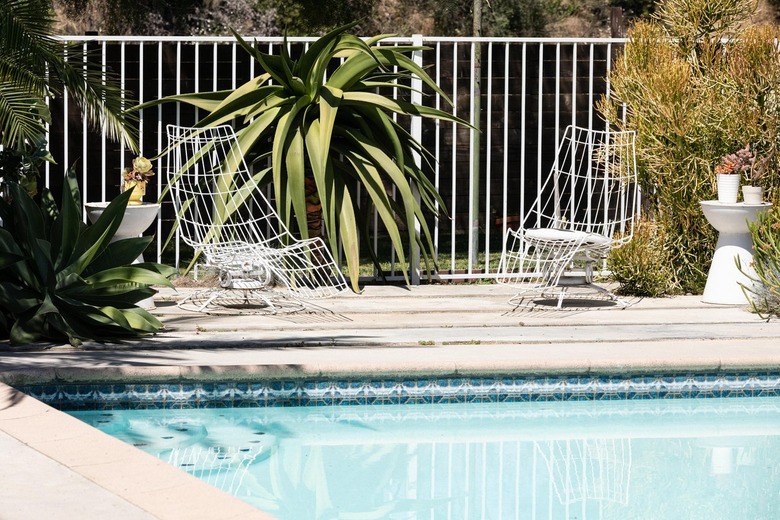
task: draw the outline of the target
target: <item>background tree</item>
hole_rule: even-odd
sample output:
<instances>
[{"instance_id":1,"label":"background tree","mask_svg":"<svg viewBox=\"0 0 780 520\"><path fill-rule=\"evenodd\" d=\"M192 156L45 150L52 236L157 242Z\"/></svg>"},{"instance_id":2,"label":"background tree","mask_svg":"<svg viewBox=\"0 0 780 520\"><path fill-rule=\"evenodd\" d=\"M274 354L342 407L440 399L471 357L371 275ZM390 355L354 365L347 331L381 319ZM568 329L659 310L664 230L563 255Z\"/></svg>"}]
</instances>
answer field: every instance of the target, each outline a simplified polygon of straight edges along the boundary
<instances>
[{"instance_id":1,"label":"background tree","mask_svg":"<svg viewBox=\"0 0 780 520\"><path fill-rule=\"evenodd\" d=\"M110 34L164 35L170 34L229 35L229 26L244 35L277 35L316 36L347 23L357 22L356 34L382 34L471 35L472 0L161 0L147 0L141 3L134 0L52 0L61 22L60 31L65 34L80 34L87 30ZM612 6L623 7L627 19L652 13L657 0L483 0L483 34L487 36L609 36L610 12Z\"/></svg>"}]
</instances>

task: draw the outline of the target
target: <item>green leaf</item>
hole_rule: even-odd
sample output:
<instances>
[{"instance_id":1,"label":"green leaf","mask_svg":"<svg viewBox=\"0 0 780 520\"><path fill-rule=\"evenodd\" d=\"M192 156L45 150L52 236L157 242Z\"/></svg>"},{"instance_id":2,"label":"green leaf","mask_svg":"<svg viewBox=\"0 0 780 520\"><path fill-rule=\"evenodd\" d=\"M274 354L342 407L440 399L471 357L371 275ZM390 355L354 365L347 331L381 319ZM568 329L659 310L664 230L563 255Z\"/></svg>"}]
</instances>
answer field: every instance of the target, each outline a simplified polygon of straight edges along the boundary
<instances>
[{"instance_id":1,"label":"green leaf","mask_svg":"<svg viewBox=\"0 0 780 520\"><path fill-rule=\"evenodd\" d=\"M344 257L348 266L351 285L354 292L359 292L359 267L360 263L359 252L359 237L357 231L358 227L354 212L354 204L348 189L342 184L336 184L336 198L338 202L339 214L339 228L343 231L340 235L344 252Z\"/></svg>"},{"instance_id":2,"label":"green leaf","mask_svg":"<svg viewBox=\"0 0 780 520\"><path fill-rule=\"evenodd\" d=\"M467 126L471 126L465 121L453 115L438 109L413 104L398 100L394 100L378 94L369 92L353 92L344 92L343 101L344 105L358 105L377 106L398 114L419 116L447 121Z\"/></svg>"},{"instance_id":3,"label":"green leaf","mask_svg":"<svg viewBox=\"0 0 780 520\"><path fill-rule=\"evenodd\" d=\"M144 252L153 240L153 236L143 236L141 237L135 237L119 240L115 242L110 242L103 252L96 256L89 265L82 273L86 277L93 273L126 265L131 262Z\"/></svg>"},{"instance_id":4,"label":"green leaf","mask_svg":"<svg viewBox=\"0 0 780 520\"><path fill-rule=\"evenodd\" d=\"M308 238L307 212L307 202L305 198L306 191L305 184L306 169L305 164L305 151L303 131L302 127L297 126L284 155L287 178L286 186L282 178L281 171L274 175L274 185L278 187L277 196L283 201L290 201L292 205L284 204L277 204L281 220L289 227L291 216L289 211L291 207L297 218L298 228L303 239Z\"/></svg>"},{"instance_id":5,"label":"green leaf","mask_svg":"<svg viewBox=\"0 0 780 520\"><path fill-rule=\"evenodd\" d=\"M173 95L149 101L131 108L130 111L137 111L150 108L168 102L182 102L194 106L207 112L212 112L234 91L230 90L220 91Z\"/></svg>"},{"instance_id":6,"label":"green leaf","mask_svg":"<svg viewBox=\"0 0 780 520\"><path fill-rule=\"evenodd\" d=\"M111 201L95 223L86 229L78 241L74 255L78 255L70 264L59 271L57 275L58 281L72 273L79 274L83 272L92 261L106 249L121 224L132 190L127 190Z\"/></svg>"},{"instance_id":7,"label":"green leaf","mask_svg":"<svg viewBox=\"0 0 780 520\"><path fill-rule=\"evenodd\" d=\"M319 194L324 223L327 230L331 251L338 251L337 236L333 231L338 229L336 215L338 200L335 196L335 182L332 169L326 161L326 168L322 169L323 162L319 159L329 151L321 149L323 141L320 126L320 121L316 119L306 128L305 140L313 177Z\"/></svg>"},{"instance_id":8,"label":"green leaf","mask_svg":"<svg viewBox=\"0 0 780 520\"><path fill-rule=\"evenodd\" d=\"M372 161L353 151L344 150L344 154L352 166L354 170L360 177L364 188L384 225L392 244L398 254L400 262L405 263L404 249L392 204L382 180L380 172Z\"/></svg>"},{"instance_id":9,"label":"green leaf","mask_svg":"<svg viewBox=\"0 0 780 520\"><path fill-rule=\"evenodd\" d=\"M211 111L209 115L199 121L198 126L203 127L214 126L228 122L235 118L245 116L256 115L259 107L269 108L283 104L292 103L293 100L285 96L282 87L277 85L261 86L270 76L266 74L253 79L241 86Z\"/></svg>"},{"instance_id":10,"label":"green leaf","mask_svg":"<svg viewBox=\"0 0 780 520\"><path fill-rule=\"evenodd\" d=\"M161 285L172 288L173 286L168 278L160 272L143 267L136 267L143 264L136 264L132 266L119 267L102 271L90 276L85 279L88 283L92 283L99 287L103 284L132 283L154 285ZM172 268L164 269L161 265L159 270L166 271L172 274Z\"/></svg>"},{"instance_id":11,"label":"green leaf","mask_svg":"<svg viewBox=\"0 0 780 520\"><path fill-rule=\"evenodd\" d=\"M54 225L52 232L52 252L55 270L59 270L60 266L70 263L73 257L82 225L80 203L81 205L80 195L74 169L70 167L65 178L65 184L62 195L61 212Z\"/></svg>"}]
</instances>

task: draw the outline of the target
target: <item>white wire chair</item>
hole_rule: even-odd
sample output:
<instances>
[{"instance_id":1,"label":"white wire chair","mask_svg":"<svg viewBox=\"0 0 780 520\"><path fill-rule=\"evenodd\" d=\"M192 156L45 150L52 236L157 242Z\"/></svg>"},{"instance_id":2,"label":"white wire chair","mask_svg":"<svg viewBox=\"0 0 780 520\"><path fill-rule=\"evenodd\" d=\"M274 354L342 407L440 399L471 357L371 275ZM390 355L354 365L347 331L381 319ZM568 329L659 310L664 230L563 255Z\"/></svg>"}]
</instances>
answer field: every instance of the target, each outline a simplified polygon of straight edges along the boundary
<instances>
[{"instance_id":1,"label":"white wire chair","mask_svg":"<svg viewBox=\"0 0 780 520\"><path fill-rule=\"evenodd\" d=\"M195 128L167 125L168 142L167 163L168 179L181 240L201 255L206 267L215 268L219 275L219 288L196 292L179 304L182 308L213 313L229 313L235 309L265 313L292 312L304 308L302 300L330 297L345 289L348 285L323 240L319 237L303 240L293 237L263 193L243 159L236 136L231 126L225 125L207 128Z\"/></svg>"},{"instance_id":2,"label":"white wire chair","mask_svg":"<svg viewBox=\"0 0 780 520\"><path fill-rule=\"evenodd\" d=\"M604 288L593 284L593 264L604 260L611 249L621 246L632 239L639 201L635 149L635 131L601 131L569 126L565 131L549 176L544 179L537 198L525 214L519 229L507 231L499 267L499 282L519 286L519 291L509 302L514 305L532 308L552 304L558 310L565 306L585 306L585 300L605 300L624 309L628 304Z\"/></svg>"}]
</instances>

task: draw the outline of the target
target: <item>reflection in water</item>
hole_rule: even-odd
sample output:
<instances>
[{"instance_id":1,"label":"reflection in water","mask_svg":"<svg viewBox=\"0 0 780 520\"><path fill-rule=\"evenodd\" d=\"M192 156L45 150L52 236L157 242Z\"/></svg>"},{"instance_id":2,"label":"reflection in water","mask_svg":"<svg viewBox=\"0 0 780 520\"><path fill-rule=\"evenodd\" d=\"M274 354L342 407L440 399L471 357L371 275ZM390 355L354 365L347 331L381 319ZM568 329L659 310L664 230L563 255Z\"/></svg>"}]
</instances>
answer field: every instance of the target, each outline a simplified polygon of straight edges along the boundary
<instances>
[{"instance_id":1,"label":"reflection in water","mask_svg":"<svg viewBox=\"0 0 780 520\"><path fill-rule=\"evenodd\" d=\"M776 398L737 399L426 405L308 408L218 409L87 412L71 412L75 416L283 519L347 518L450 519L602 519L703 518L780 518L780 401Z\"/></svg>"},{"instance_id":2,"label":"reflection in water","mask_svg":"<svg viewBox=\"0 0 780 520\"><path fill-rule=\"evenodd\" d=\"M534 442L534 447L546 461L546 471L550 476L558 499L563 505L590 500L617 502L623 504L628 503L628 495L631 460L631 439L579 439L546 442Z\"/></svg>"}]
</instances>

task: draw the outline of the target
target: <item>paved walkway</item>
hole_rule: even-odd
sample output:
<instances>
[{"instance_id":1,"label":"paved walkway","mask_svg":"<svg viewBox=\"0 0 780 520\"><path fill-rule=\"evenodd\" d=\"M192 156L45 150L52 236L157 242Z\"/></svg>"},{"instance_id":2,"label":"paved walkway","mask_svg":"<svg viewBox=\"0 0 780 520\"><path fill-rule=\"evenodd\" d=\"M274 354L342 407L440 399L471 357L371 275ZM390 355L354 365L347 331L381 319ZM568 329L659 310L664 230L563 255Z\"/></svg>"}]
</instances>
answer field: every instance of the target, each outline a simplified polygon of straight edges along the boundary
<instances>
[{"instance_id":1,"label":"paved walkway","mask_svg":"<svg viewBox=\"0 0 780 520\"><path fill-rule=\"evenodd\" d=\"M766 321L740 307L703 304L698 296L635 300L628 309L602 308L583 311L525 310L507 304L512 288L498 285L436 285L411 288L370 286L360 296L351 293L319 302L301 313L286 315L209 316L179 309L173 300L187 294L188 289L160 294L155 312L165 324L166 331L150 339L119 345L89 344L78 350L64 345L37 351L5 352L0 355L0 378L13 383L21 380L150 377L226 377L226 372L237 377L245 373L268 376L337 375L360 373L427 373L448 374L543 371L578 373L593 371L641 372L664 370L774 369L780 366L780 320Z\"/></svg>"},{"instance_id":2,"label":"paved walkway","mask_svg":"<svg viewBox=\"0 0 780 520\"><path fill-rule=\"evenodd\" d=\"M366 374L425 374L450 375L515 373L641 373L780 369L780 321L767 322L741 308L703 304L697 296L633 301L629 309L593 309L586 311L524 310L506 304L512 289L495 285L433 285L409 289L383 286L367 287L362 295L346 294L320 303L299 314L276 316L209 316L180 310L173 301L188 292L160 294L155 311L166 325L166 331L150 339L119 345L88 344L77 350L63 345L19 351L0 345L0 382L12 384L56 379L79 380L186 378L333 377ZM0 383L0 457L4 462L4 485L0 486L0 518L10 520L38 518L83 519L111 517L115 520L151 518L264 518L263 514L217 490Z\"/></svg>"}]
</instances>

